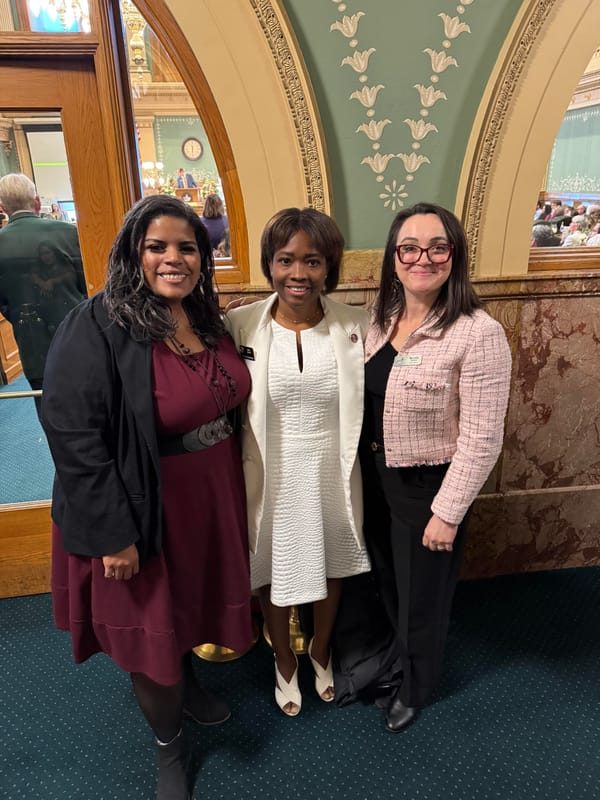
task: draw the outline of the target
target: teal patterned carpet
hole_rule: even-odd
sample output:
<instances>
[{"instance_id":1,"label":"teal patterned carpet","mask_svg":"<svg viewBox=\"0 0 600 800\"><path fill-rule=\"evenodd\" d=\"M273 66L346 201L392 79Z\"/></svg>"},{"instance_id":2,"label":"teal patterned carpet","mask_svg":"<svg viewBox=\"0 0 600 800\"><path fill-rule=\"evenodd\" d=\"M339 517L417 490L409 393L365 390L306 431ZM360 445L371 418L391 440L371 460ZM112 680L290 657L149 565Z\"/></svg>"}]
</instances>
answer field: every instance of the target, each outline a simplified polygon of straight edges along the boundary
<instances>
[{"instance_id":1,"label":"teal patterned carpet","mask_svg":"<svg viewBox=\"0 0 600 800\"><path fill-rule=\"evenodd\" d=\"M228 698L234 711L230 722L210 730L187 725L193 749L194 798L256 800L598 800L600 796L600 566L583 569L505 577L459 584L447 650L445 675L437 700L407 731L394 736L385 731L380 710L360 703L341 709L320 702L314 694L307 657L301 658L302 713L295 719L285 718L273 703L272 655L263 641L241 660L220 665L198 661L197 668L206 685ZM69 636L53 629L49 595L0 600L1 709L0 798L15 800L152 800L155 782L153 743L132 697L128 679L105 655L96 656L82 666L72 665Z\"/></svg>"},{"instance_id":2,"label":"teal patterned carpet","mask_svg":"<svg viewBox=\"0 0 600 800\"><path fill-rule=\"evenodd\" d=\"M46 438L38 419L33 398L20 398L0 399L0 435L2 451L0 462L0 504L27 502L38 500L48 500L51 496L54 468ZM8 385L0 386L0 393L30 391L30 386L25 377L21 376Z\"/></svg>"}]
</instances>

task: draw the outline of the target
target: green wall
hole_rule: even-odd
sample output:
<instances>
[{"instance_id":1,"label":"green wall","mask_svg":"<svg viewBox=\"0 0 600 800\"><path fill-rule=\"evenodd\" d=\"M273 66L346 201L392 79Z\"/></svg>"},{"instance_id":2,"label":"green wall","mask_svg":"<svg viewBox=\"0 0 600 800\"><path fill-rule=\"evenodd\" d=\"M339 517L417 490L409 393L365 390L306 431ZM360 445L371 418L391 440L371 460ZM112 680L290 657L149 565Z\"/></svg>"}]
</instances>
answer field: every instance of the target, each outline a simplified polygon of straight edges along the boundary
<instances>
[{"instance_id":1,"label":"green wall","mask_svg":"<svg viewBox=\"0 0 600 800\"><path fill-rule=\"evenodd\" d=\"M191 173L197 181L204 180L211 180L216 182L220 179L210 144L200 119L196 116L188 115L180 116L156 116L154 123L154 132L157 160L164 164L164 171L165 178L176 178L177 169L181 167L187 172ZM203 153L200 159L193 161L186 159L182 152L182 145L185 139L192 136L200 140L203 146Z\"/></svg>"},{"instance_id":2,"label":"green wall","mask_svg":"<svg viewBox=\"0 0 600 800\"><path fill-rule=\"evenodd\" d=\"M402 207L424 199L453 208L461 168L477 108L500 49L523 0L472 0L459 2L394 0L281 0L300 44L314 90L326 139L333 188L334 214L346 237L348 249L382 248L392 217ZM350 97L352 93L381 85L371 108ZM432 88L445 94L427 107L415 85ZM373 49L365 67L356 60L357 69L342 60ZM414 134L405 119L436 126L422 137L418 128ZM389 156L379 175L363 159ZM455 60L457 64L436 64L426 49ZM359 126L390 120L370 137ZM429 159L415 169L410 156ZM357 26L353 32L352 16Z\"/></svg>"},{"instance_id":3,"label":"green wall","mask_svg":"<svg viewBox=\"0 0 600 800\"><path fill-rule=\"evenodd\" d=\"M586 192L596 195L600 193L600 104L567 112L556 137L549 163L546 188L548 192L580 194L580 199L585 200Z\"/></svg>"}]
</instances>

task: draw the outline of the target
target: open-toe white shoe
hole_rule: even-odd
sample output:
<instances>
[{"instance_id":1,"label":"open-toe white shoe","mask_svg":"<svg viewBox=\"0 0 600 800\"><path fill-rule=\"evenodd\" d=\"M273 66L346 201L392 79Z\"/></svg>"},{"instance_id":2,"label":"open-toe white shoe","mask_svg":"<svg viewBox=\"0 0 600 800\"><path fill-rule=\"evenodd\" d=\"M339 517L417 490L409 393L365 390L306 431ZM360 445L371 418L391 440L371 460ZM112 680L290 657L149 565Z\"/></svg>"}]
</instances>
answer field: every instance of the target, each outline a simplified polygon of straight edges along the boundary
<instances>
[{"instance_id":1,"label":"open-toe white shoe","mask_svg":"<svg viewBox=\"0 0 600 800\"><path fill-rule=\"evenodd\" d=\"M298 684L298 664L296 656L294 656L296 660L296 668L289 682L285 681L278 669L277 662L275 658L275 676L276 680L275 691L275 698L278 705L285 715L292 717L298 715L301 709L302 699ZM285 708L291 704L292 708Z\"/></svg>"},{"instance_id":2,"label":"open-toe white shoe","mask_svg":"<svg viewBox=\"0 0 600 800\"><path fill-rule=\"evenodd\" d=\"M334 698L334 685L331 652L329 655L328 667L324 668L312 657L312 649L313 639L311 639L308 648L308 654L315 673L315 688L320 698L325 702L331 702ZM332 691L331 697L326 696L328 689Z\"/></svg>"}]
</instances>

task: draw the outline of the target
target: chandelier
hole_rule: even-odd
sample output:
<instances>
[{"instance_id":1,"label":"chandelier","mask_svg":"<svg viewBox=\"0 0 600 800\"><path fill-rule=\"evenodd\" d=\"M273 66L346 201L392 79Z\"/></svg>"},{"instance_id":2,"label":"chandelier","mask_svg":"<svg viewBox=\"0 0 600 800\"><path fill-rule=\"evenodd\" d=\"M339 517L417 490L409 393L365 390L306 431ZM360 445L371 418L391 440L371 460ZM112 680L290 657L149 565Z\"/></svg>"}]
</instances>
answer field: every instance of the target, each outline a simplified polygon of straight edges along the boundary
<instances>
[{"instance_id":1,"label":"chandelier","mask_svg":"<svg viewBox=\"0 0 600 800\"><path fill-rule=\"evenodd\" d=\"M35 16L39 16L41 12L44 12L52 22L60 21L61 26L65 32L71 30L76 23L78 28L81 32L89 33L91 29L88 0L28 0L28 4L31 11Z\"/></svg>"},{"instance_id":2,"label":"chandelier","mask_svg":"<svg viewBox=\"0 0 600 800\"><path fill-rule=\"evenodd\" d=\"M164 177L162 173L164 166L163 162L145 161L141 163L142 171L142 179L145 189L151 191L160 191L165 183Z\"/></svg>"}]
</instances>

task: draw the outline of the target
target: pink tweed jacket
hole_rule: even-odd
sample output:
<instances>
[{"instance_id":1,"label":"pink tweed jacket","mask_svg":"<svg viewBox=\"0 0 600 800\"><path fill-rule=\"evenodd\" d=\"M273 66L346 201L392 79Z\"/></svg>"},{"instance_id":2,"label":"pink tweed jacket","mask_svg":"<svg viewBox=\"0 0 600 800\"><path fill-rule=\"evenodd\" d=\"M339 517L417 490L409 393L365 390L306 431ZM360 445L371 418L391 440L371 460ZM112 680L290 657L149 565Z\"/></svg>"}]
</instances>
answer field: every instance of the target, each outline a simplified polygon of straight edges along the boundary
<instances>
[{"instance_id":1,"label":"pink tweed jacket","mask_svg":"<svg viewBox=\"0 0 600 800\"><path fill-rule=\"evenodd\" d=\"M442 485L431 506L432 512L448 523L459 524L491 471L500 453L510 385L511 357L502 326L481 309L470 316L464 315L444 331L433 329L433 320L429 319L406 340L392 367L386 389L383 426L386 463L389 468L450 463ZM366 362L386 344L393 329L393 323L384 334L372 323L365 344Z\"/></svg>"}]
</instances>

